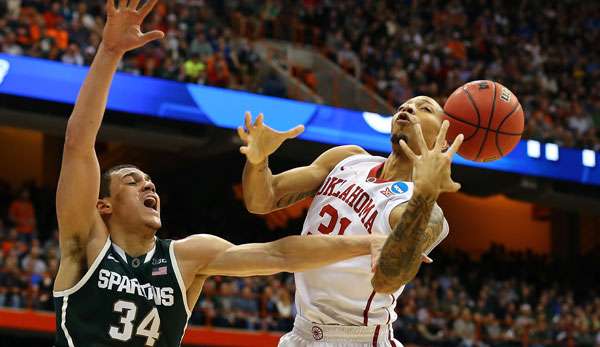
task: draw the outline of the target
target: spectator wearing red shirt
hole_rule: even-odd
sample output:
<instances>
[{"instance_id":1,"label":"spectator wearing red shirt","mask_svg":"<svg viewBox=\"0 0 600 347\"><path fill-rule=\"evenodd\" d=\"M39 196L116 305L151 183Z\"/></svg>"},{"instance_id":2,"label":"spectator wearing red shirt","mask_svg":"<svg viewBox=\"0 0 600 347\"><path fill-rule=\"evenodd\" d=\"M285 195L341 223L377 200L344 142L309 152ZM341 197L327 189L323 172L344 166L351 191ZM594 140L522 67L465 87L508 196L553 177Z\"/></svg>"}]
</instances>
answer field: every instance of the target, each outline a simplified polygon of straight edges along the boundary
<instances>
[{"instance_id":1,"label":"spectator wearing red shirt","mask_svg":"<svg viewBox=\"0 0 600 347\"><path fill-rule=\"evenodd\" d=\"M9 211L9 217L11 221L15 226L19 239L23 240L29 243L36 231L37 222L36 224L35 210L33 204L30 199L30 194L27 189L23 189L19 195L19 197L10 204Z\"/></svg>"}]
</instances>

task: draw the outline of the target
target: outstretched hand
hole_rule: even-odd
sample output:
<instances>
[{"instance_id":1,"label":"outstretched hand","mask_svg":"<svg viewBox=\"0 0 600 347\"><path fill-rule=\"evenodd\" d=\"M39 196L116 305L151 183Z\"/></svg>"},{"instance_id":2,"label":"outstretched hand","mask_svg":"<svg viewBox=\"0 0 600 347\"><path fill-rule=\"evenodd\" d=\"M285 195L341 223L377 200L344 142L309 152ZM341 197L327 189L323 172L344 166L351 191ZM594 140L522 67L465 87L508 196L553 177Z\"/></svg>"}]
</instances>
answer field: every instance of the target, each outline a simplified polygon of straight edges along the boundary
<instances>
[{"instance_id":1,"label":"outstretched hand","mask_svg":"<svg viewBox=\"0 0 600 347\"><path fill-rule=\"evenodd\" d=\"M115 0L107 0L106 8L107 16L107 21L104 30L102 43L105 48L111 51L122 55L128 51L141 47L151 41L163 38L165 35L161 30L155 30L145 33L141 33L141 25L143 21L157 4L158 0L148 0L138 9L141 0L118 0L118 6L115 6Z\"/></svg>"},{"instance_id":2,"label":"outstretched hand","mask_svg":"<svg viewBox=\"0 0 600 347\"><path fill-rule=\"evenodd\" d=\"M435 199L441 192L455 192L459 190L461 185L453 181L451 177L451 167L452 157L458 150L463 142L464 136L460 133L446 152L443 152L446 135L449 125L448 121L444 119L433 149L429 149L424 138L420 124L416 124L417 140L421 155L416 155L404 141L400 139L400 145L407 156L413 163L414 167L413 175L414 179L415 187L428 194L433 195Z\"/></svg>"},{"instance_id":3,"label":"outstretched hand","mask_svg":"<svg viewBox=\"0 0 600 347\"><path fill-rule=\"evenodd\" d=\"M253 164L258 164L266 160L268 156L277 150L285 140L294 138L301 134L304 130L304 125L299 125L287 131L282 132L274 130L263 123L264 117L262 113L258 115L253 125L251 113L246 111L245 118L245 129L241 126L237 128L238 134L245 145L240 147L240 152L246 155L248 161Z\"/></svg>"}]
</instances>

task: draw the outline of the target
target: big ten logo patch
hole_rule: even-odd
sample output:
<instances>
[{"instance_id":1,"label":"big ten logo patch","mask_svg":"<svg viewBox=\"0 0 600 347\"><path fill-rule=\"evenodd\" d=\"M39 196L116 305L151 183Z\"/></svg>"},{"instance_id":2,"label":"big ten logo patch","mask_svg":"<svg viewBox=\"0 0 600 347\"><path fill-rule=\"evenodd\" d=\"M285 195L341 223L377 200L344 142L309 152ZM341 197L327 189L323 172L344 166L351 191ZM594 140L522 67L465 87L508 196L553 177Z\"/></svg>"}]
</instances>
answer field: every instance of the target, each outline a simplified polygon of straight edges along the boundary
<instances>
[{"instance_id":1,"label":"big ten logo patch","mask_svg":"<svg viewBox=\"0 0 600 347\"><path fill-rule=\"evenodd\" d=\"M407 192L409 189L408 185L404 182L396 182L389 186L385 188L386 189L380 191L380 193L389 198L393 196L394 195L399 195Z\"/></svg>"}]
</instances>

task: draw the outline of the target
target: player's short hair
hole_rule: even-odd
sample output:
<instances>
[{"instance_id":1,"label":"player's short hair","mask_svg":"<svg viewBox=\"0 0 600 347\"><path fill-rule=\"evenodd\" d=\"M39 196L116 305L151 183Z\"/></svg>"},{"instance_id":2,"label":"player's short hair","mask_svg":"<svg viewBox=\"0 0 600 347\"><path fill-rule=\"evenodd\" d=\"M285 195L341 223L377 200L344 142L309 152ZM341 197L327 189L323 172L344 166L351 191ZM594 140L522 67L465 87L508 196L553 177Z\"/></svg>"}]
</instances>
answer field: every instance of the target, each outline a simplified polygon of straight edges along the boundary
<instances>
[{"instance_id":1,"label":"player's short hair","mask_svg":"<svg viewBox=\"0 0 600 347\"><path fill-rule=\"evenodd\" d=\"M102 174L101 178L99 194L100 199L111 196L110 187L112 174L115 172L125 168L129 168L140 169L136 166L131 164L121 164L112 167L107 170Z\"/></svg>"}]
</instances>

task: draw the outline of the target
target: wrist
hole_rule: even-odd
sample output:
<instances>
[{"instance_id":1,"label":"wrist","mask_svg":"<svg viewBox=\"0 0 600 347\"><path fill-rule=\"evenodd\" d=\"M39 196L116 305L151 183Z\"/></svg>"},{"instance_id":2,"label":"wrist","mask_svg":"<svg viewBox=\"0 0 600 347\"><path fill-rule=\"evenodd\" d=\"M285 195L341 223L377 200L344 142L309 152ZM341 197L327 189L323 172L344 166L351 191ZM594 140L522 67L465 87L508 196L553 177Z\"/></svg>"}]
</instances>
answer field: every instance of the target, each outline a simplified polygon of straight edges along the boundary
<instances>
[{"instance_id":1,"label":"wrist","mask_svg":"<svg viewBox=\"0 0 600 347\"><path fill-rule=\"evenodd\" d=\"M253 162L254 161L247 160L250 165L258 169L264 169L268 167L268 157L266 157L261 160Z\"/></svg>"},{"instance_id":2,"label":"wrist","mask_svg":"<svg viewBox=\"0 0 600 347\"><path fill-rule=\"evenodd\" d=\"M108 45L103 41L102 41L99 46L98 51L98 55L102 55L106 57L108 57L119 60L124 56L125 52L116 48L116 47Z\"/></svg>"},{"instance_id":3,"label":"wrist","mask_svg":"<svg viewBox=\"0 0 600 347\"><path fill-rule=\"evenodd\" d=\"M415 181L413 196L417 196L427 199L425 200L429 200L436 201L440 193L439 189L438 189L432 185L427 183L419 182Z\"/></svg>"}]
</instances>

